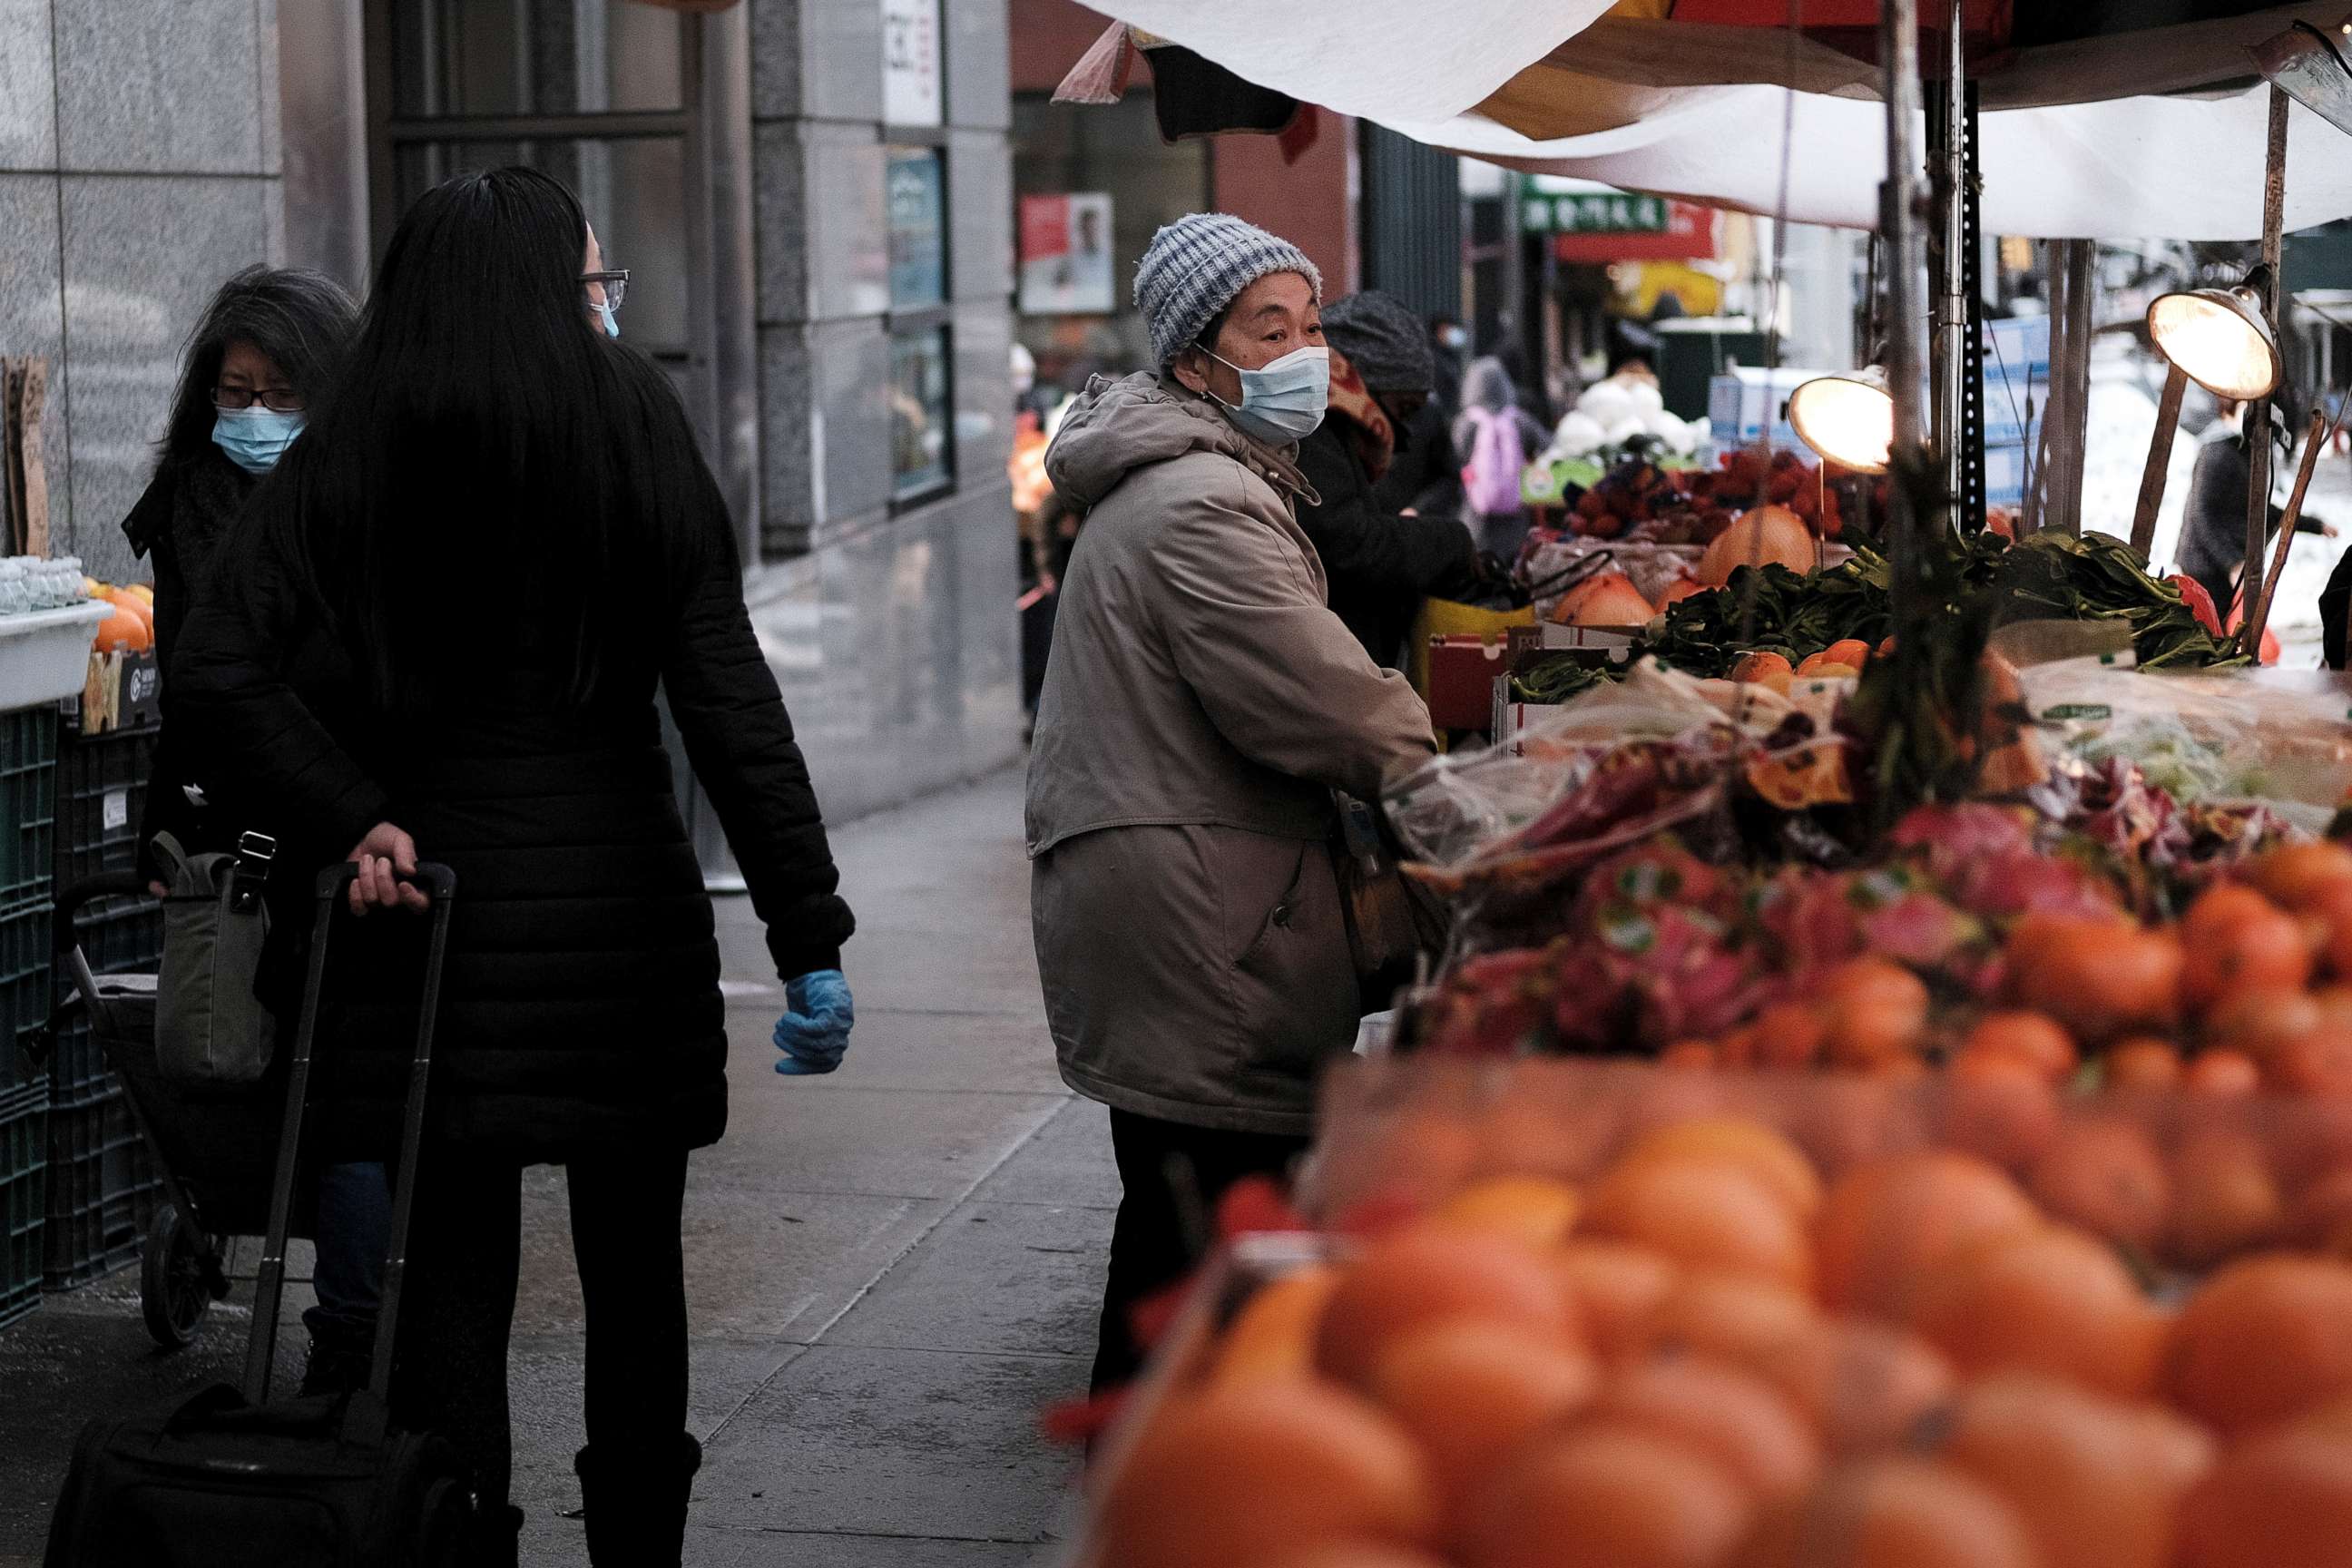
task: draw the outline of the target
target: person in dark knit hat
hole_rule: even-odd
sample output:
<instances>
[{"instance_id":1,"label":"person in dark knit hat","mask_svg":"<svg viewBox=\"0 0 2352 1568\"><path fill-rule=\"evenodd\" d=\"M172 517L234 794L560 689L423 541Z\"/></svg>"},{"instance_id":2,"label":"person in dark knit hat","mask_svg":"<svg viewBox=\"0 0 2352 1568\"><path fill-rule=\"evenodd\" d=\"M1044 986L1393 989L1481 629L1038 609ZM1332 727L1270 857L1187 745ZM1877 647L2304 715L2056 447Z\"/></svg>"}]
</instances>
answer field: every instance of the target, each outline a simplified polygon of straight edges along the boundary
<instances>
[{"instance_id":1,"label":"person in dark knit hat","mask_svg":"<svg viewBox=\"0 0 2352 1568\"><path fill-rule=\"evenodd\" d=\"M1299 507L1298 521L1318 550L1329 579L1329 605L1378 663L1400 668L1406 637L1423 596L1459 597L1475 591L1480 580L1476 545L1467 528L1452 516L1407 515L1384 506L1374 492L1402 448L1431 395L1435 376L1434 356L1422 322L1405 306L1388 295L1368 289L1332 303L1322 317L1333 370L1330 410L1322 425L1300 443L1298 463L1318 499Z\"/></svg>"},{"instance_id":2,"label":"person in dark knit hat","mask_svg":"<svg viewBox=\"0 0 2352 1568\"><path fill-rule=\"evenodd\" d=\"M1293 509L1314 497L1295 456L1325 416L1328 373L1317 268L1297 247L1233 216L1194 214L1160 231L1137 268L1134 299L1150 331L1157 368L1114 382L1097 376L1065 417L1045 462L1061 501L1087 517L1064 580L1033 744L1026 816L1036 955L1062 1077L1077 1092L1107 1104L1123 1195L1114 1229L1094 1385L1123 1383L1140 1362L1130 1309L1188 1271L1202 1217L1239 1178L1279 1173L1307 1147L1319 1068L1349 1050L1363 1009L1331 857L1335 789L1375 800L1385 780L1434 753L1428 712L1400 674L1380 668L1327 605L1325 572Z\"/></svg>"}]
</instances>

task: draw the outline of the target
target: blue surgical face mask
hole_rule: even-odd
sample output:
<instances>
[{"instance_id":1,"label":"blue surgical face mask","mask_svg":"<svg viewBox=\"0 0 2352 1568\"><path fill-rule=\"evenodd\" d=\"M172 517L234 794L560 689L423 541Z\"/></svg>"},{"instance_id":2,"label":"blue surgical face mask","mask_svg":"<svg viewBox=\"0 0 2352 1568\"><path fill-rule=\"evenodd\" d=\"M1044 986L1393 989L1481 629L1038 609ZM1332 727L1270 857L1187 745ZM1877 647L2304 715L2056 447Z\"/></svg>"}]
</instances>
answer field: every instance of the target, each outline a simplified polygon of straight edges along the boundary
<instances>
[{"instance_id":1,"label":"blue surgical face mask","mask_svg":"<svg viewBox=\"0 0 2352 1568\"><path fill-rule=\"evenodd\" d=\"M1212 356L1237 372L1244 392L1239 405L1220 403L1232 421L1244 432L1267 444L1278 446L1301 440L1319 427L1328 406L1329 380L1328 350L1323 346L1306 346L1294 351L1256 370L1244 370L1212 353Z\"/></svg>"},{"instance_id":2,"label":"blue surgical face mask","mask_svg":"<svg viewBox=\"0 0 2352 1568\"><path fill-rule=\"evenodd\" d=\"M259 475L268 472L304 428L303 415L282 413L257 405L243 410L217 409L213 439L229 459L249 474Z\"/></svg>"},{"instance_id":3,"label":"blue surgical face mask","mask_svg":"<svg viewBox=\"0 0 2352 1568\"><path fill-rule=\"evenodd\" d=\"M621 335L615 313L608 300L595 302L593 307L601 318L604 331L610 338L618 339Z\"/></svg>"}]
</instances>

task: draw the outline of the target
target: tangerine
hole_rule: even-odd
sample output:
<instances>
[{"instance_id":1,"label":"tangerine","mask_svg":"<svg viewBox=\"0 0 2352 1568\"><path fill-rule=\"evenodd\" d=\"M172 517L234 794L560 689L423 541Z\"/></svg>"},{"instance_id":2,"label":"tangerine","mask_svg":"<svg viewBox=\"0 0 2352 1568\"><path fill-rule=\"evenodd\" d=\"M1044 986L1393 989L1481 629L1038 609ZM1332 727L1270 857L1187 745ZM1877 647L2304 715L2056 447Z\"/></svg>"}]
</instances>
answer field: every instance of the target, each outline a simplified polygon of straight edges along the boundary
<instances>
[{"instance_id":1,"label":"tangerine","mask_svg":"<svg viewBox=\"0 0 2352 1568\"><path fill-rule=\"evenodd\" d=\"M2172 1183L2176 1195L2166 1246L2171 1261L2198 1272L2279 1240L2288 1226L2287 1206L2262 1143L2246 1132L2210 1127L2189 1134L2174 1159Z\"/></svg>"},{"instance_id":2,"label":"tangerine","mask_svg":"<svg viewBox=\"0 0 2352 1568\"><path fill-rule=\"evenodd\" d=\"M2046 1082L2059 1083L2074 1071L2078 1062L2075 1046L2066 1031L2046 1015L2029 1011L2004 1011L1986 1015L1967 1033L1962 1047L1963 1052L2011 1058L2030 1065Z\"/></svg>"},{"instance_id":3,"label":"tangerine","mask_svg":"<svg viewBox=\"0 0 2352 1568\"><path fill-rule=\"evenodd\" d=\"M1948 1398L1955 1385L1952 1369L1940 1353L1917 1336L1872 1321L1824 1319L1788 1340L1741 1359L1776 1384L1811 1421L1832 1454L1853 1454L1885 1448L1906 1440L1916 1427Z\"/></svg>"},{"instance_id":4,"label":"tangerine","mask_svg":"<svg viewBox=\"0 0 2352 1568\"><path fill-rule=\"evenodd\" d=\"M2239 1051L2225 1049L2206 1049L2191 1060L2183 1078L2183 1087L2191 1093L2219 1098L2240 1098L2256 1093L2261 1086L2261 1071L2252 1058Z\"/></svg>"},{"instance_id":5,"label":"tangerine","mask_svg":"<svg viewBox=\"0 0 2352 1568\"><path fill-rule=\"evenodd\" d=\"M1571 1342L1576 1325L1548 1263L1540 1255L1503 1238L1421 1225L1374 1241L1345 1272L1322 1312L1318 1331L1317 1361L1322 1370L1344 1383L1362 1386L1391 1346L1415 1331L1454 1320L1483 1321L1517 1326L1562 1343Z\"/></svg>"},{"instance_id":6,"label":"tangerine","mask_svg":"<svg viewBox=\"0 0 2352 1568\"><path fill-rule=\"evenodd\" d=\"M1830 1563L1840 1568L2041 1568L2032 1540L2017 1512L1991 1489L1952 1467L1900 1458L1853 1461L1833 1470L1812 1493L1768 1508L1727 1561L1727 1568L1812 1568Z\"/></svg>"},{"instance_id":7,"label":"tangerine","mask_svg":"<svg viewBox=\"0 0 2352 1568\"><path fill-rule=\"evenodd\" d=\"M1971 1384L1955 1402L1938 1456L1993 1489L2017 1510L2051 1568L2168 1568L2174 1514L2181 1500L2211 1465L2216 1445L2203 1430L2159 1407L2109 1401L2049 1378L2012 1372Z\"/></svg>"},{"instance_id":8,"label":"tangerine","mask_svg":"<svg viewBox=\"0 0 2352 1568\"><path fill-rule=\"evenodd\" d=\"M2284 1044L2323 1027L2328 1020L2316 996L2300 987L2264 984L2242 986L2218 1004L2206 1018L2203 1037L2208 1046L2240 1051L2260 1065L2267 1065Z\"/></svg>"},{"instance_id":9,"label":"tangerine","mask_svg":"<svg viewBox=\"0 0 2352 1568\"><path fill-rule=\"evenodd\" d=\"M1645 1325L1650 1348L1673 1352L1696 1351L1742 1361L1758 1356L1816 1325L1820 1316L1811 1299L1784 1286L1749 1276L1703 1273L1687 1276L1660 1302Z\"/></svg>"},{"instance_id":10,"label":"tangerine","mask_svg":"<svg viewBox=\"0 0 2352 1568\"><path fill-rule=\"evenodd\" d=\"M1812 1260L1802 1226L1779 1195L1742 1165L1723 1159L1661 1155L1615 1167L1594 1189L1583 1228L1587 1235L1644 1246L1684 1266L1760 1276L1801 1289L1811 1282Z\"/></svg>"},{"instance_id":11,"label":"tangerine","mask_svg":"<svg viewBox=\"0 0 2352 1568\"><path fill-rule=\"evenodd\" d=\"M2011 994L2020 1005L2053 1016L2078 1040L2095 1044L2136 1030L2169 1027L2179 1017L2184 961L2181 941L2168 932L2148 931L2122 917L2074 916L2035 912L2018 921L2006 949Z\"/></svg>"},{"instance_id":12,"label":"tangerine","mask_svg":"<svg viewBox=\"0 0 2352 1568\"><path fill-rule=\"evenodd\" d=\"M1355 1539L1417 1545L1433 1538L1438 1502L1425 1466L1410 1439L1370 1403L1313 1379L1221 1389L1181 1397L1143 1431L1107 1480L1100 1512L1105 1560L1129 1568L1193 1568L1197 1563L1249 1562Z\"/></svg>"},{"instance_id":13,"label":"tangerine","mask_svg":"<svg viewBox=\"0 0 2352 1568\"><path fill-rule=\"evenodd\" d=\"M1547 1247L1563 1239L1574 1226L1581 1203L1577 1190L1565 1183L1542 1176L1496 1176L1477 1182L1440 1205L1431 1215L1433 1222L1510 1238L1534 1247Z\"/></svg>"},{"instance_id":14,"label":"tangerine","mask_svg":"<svg viewBox=\"0 0 2352 1568\"><path fill-rule=\"evenodd\" d=\"M1782 1496L1811 1485L1823 1463L1820 1440L1785 1395L1770 1382L1737 1365L1701 1357L1673 1357L1627 1368L1604 1382L1583 1418L1612 1426L1643 1431L1707 1457L1724 1468L1759 1500Z\"/></svg>"},{"instance_id":15,"label":"tangerine","mask_svg":"<svg viewBox=\"0 0 2352 1568\"><path fill-rule=\"evenodd\" d=\"M1759 1121L1732 1116L1712 1116L1669 1123L1654 1129L1637 1139L1621 1158L1621 1165L1662 1156L1688 1156L1731 1164L1746 1172L1780 1199L1801 1222L1810 1223L1819 1207L1822 1191L1821 1180L1805 1153L1782 1133Z\"/></svg>"},{"instance_id":16,"label":"tangerine","mask_svg":"<svg viewBox=\"0 0 2352 1568\"><path fill-rule=\"evenodd\" d=\"M1834 1310L1859 1310L1900 1322L1923 1281L1975 1242L2027 1226L2038 1217L2024 1194L2006 1174L1983 1160L1962 1153L1933 1150L1859 1167L1831 1186L1815 1231L1822 1300Z\"/></svg>"},{"instance_id":17,"label":"tangerine","mask_svg":"<svg viewBox=\"0 0 2352 1568\"><path fill-rule=\"evenodd\" d=\"M1915 1052L1926 1027L1930 999L1925 984L1908 969L1885 959L1868 957L1851 961L1832 972L1823 984L1822 1007L1829 1026L1824 1047L1833 1065L1864 1069Z\"/></svg>"},{"instance_id":18,"label":"tangerine","mask_svg":"<svg viewBox=\"0 0 2352 1568\"><path fill-rule=\"evenodd\" d=\"M2027 1370L2065 1378L2116 1397L2144 1396L2154 1385L2163 1337L2162 1321L2144 1298L2134 1278L2109 1248L2082 1233L2047 1225L1994 1238L1962 1254L1924 1284L1916 1301L1911 1325L1948 1355L1964 1377L2001 1370Z\"/></svg>"},{"instance_id":19,"label":"tangerine","mask_svg":"<svg viewBox=\"0 0 2352 1568\"><path fill-rule=\"evenodd\" d=\"M2352 1559L2352 1445L2342 1432L2298 1424L2258 1437L2229 1453L2186 1499L2179 1514L2177 1568L2340 1568Z\"/></svg>"},{"instance_id":20,"label":"tangerine","mask_svg":"<svg viewBox=\"0 0 2352 1568\"><path fill-rule=\"evenodd\" d=\"M1563 1291L1595 1349L1605 1358L1620 1358L1646 1344L1654 1316L1683 1275L1679 1267L1654 1249L1626 1243L1580 1237L1573 1238L1555 1254L1554 1268Z\"/></svg>"},{"instance_id":21,"label":"tangerine","mask_svg":"<svg viewBox=\"0 0 2352 1568\"><path fill-rule=\"evenodd\" d=\"M1456 1321L1402 1338L1381 1359L1370 1383L1373 1398L1421 1445L1442 1495L1454 1507L1520 1442L1557 1418L1587 1404L1599 1384L1599 1371L1584 1351L1508 1324Z\"/></svg>"},{"instance_id":22,"label":"tangerine","mask_svg":"<svg viewBox=\"0 0 2352 1568\"><path fill-rule=\"evenodd\" d=\"M2285 1093L2308 1098L2342 1098L2352 1095L2352 1029L2337 1026L2325 1026L2284 1043L2264 1064L2264 1078L2271 1088Z\"/></svg>"},{"instance_id":23,"label":"tangerine","mask_svg":"<svg viewBox=\"0 0 2352 1568\"><path fill-rule=\"evenodd\" d=\"M2188 1005L2201 1012L2234 991L2251 985L2273 985L2300 988L2309 981L2313 966L2313 950L2300 922L2251 888L2224 882L2209 888L2192 901L2179 924L2185 957L2181 991Z\"/></svg>"},{"instance_id":24,"label":"tangerine","mask_svg":"<svg viewBox=\"0 0 2352 1568\"><path fill-rule=\"evenodd\" d=\"M1953 1148L2011 1169L2028 1167L2057 1137L2063 1118L2057 1090L2043 1074L2028 1062L2011 1055L1964 1052L1952 1065L1945 1085L1943 1142Z\"/></svg>"},{"instance_id":25,"label":"tangerine","mask_svg":"<svg viewBox=\"0 0 2352 1568\"><path fill-rule=\"evenodd\" d=\"M2226 1266L2191 1296L2180 1311L2165 1351L2164 1386L2174 1404L2230 1436L2289 1418L2352 1393L2352 1267L2333 1260L2265 1253Z\"/></svg>"},{"instance_id":26,"label":"tangerine","mask_svg":"<svg viewBox=\"0 0 2352 1568\"><path fill-rule=\"evenodd\" d=\"M2312 895L2329 886L2352 886L2352 850L2338 843L2323 839L2282 844L2256 858L2248 869L2248 879L2257 890L2284 909L2299 910Z\"/></svg>"},{"instance_id":27,"label":"tangerine","mask_svg":"<svg viewBox=\"0 0 2352 1568\"><path fill-rule=\"evenodd\" d=\"M2127 1039L2109 1048L2103 1058L2105 1083L2112 1089L2134 1091L2162 1091L2179 1088L2184 1073L2180 1052L2169 1041L2146 1037Z\"/></svg>"},{"instance_id":28,"label":"tangerine","mask_svg":"<svg viewBox=\"0 0 2352 1568\"><path fill-rule=\"evenodd\" d=\"M2032 1169L2028 1184L2032 1195L2051 1216L2081 1226L2116 1244L2151 1251L2161 1237L2170 1212L2170 1180L2161 1157L2145 1132L2121 1117L2084 1118L2064 1128L2050 1150Z\"/></svg>"},{"instance_id":29,"label":"tangerine","mask_svg":"<svg viewBox=\"0 0 2352 1568\"><path fill-rule=\"evenodd\" d=\"M1479 1492L1459 1538L1467 1568L1559 1568L1565 1561L1599 1568L1712 1568L1738 1538L1751 1510L1745 1490L1723 1467L1678 1443L1612 1426L1579 1428L1531 1446Z\"/></svg>"}]
</instances>

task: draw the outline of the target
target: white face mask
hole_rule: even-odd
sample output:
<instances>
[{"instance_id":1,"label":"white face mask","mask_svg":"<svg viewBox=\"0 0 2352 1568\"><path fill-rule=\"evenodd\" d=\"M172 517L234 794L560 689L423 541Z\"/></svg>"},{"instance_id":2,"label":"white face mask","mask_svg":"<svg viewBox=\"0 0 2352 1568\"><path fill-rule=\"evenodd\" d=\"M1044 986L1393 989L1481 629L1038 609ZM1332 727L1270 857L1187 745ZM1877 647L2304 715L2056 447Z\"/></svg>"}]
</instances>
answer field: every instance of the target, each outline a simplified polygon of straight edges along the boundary
<instances>
[{"instance_id":1,"label":"white face mask","mask_svg":"<svg viewBox=\"0 0 2352 1568\"><path fill-rule=\"evenodd\" d=\"M1305 346L1283 355L1262 368L1247 371L1211 353L1211 357L1236 371L1243 387L1243 400L1237 406L1216 399L1242 430L1272 446L1301 441L1318 427L1328 408L1329 379L1328 349L1319 346Z\"/></svg>"}]
</instances>

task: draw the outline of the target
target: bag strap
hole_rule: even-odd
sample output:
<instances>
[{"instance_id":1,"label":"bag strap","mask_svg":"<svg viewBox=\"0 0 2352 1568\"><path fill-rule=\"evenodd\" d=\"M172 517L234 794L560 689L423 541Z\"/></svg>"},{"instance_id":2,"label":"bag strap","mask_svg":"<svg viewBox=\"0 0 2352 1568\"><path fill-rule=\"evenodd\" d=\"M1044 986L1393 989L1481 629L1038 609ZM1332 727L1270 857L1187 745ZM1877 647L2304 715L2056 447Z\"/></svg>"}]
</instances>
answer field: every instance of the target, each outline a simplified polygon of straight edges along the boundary
<instances>
[{"instance_id":1,"label":"bag strap","mask_svg":"<svg viewBox=\"0 0 2352 1568\"><path fill-rule=\"evenodd\" d=\"M174 834L165 830L155 835L150 846L156 866L164 872L163 879L168 890L182 893L184 880L192 888L194 874L187 853Z\"/></svg>"},{"instance_id":2,"label":"bag strap","mask_svg":"<svg viewBox=\"0 0 2352 1568\"><path fill-rule=\"evenodd\" d=\"M299 1166L315 1037L331 935L337 908L356 876L356 866L345 863L321 871L317 885L317 913L290 1067L267 1234L259 1268L242 1391L248 1404L266 1404L271 1381L295 1187ZM381 1437L383 1398L388 1384L425 1110L425 1100L456 879L447 866L423 864L415 879L431 893L431 923L420 1015L404 1121L403 1142L370 1389L378 1397L353 1405L375 1413L366 1418Z\"/></svg>"}]
</instances>

